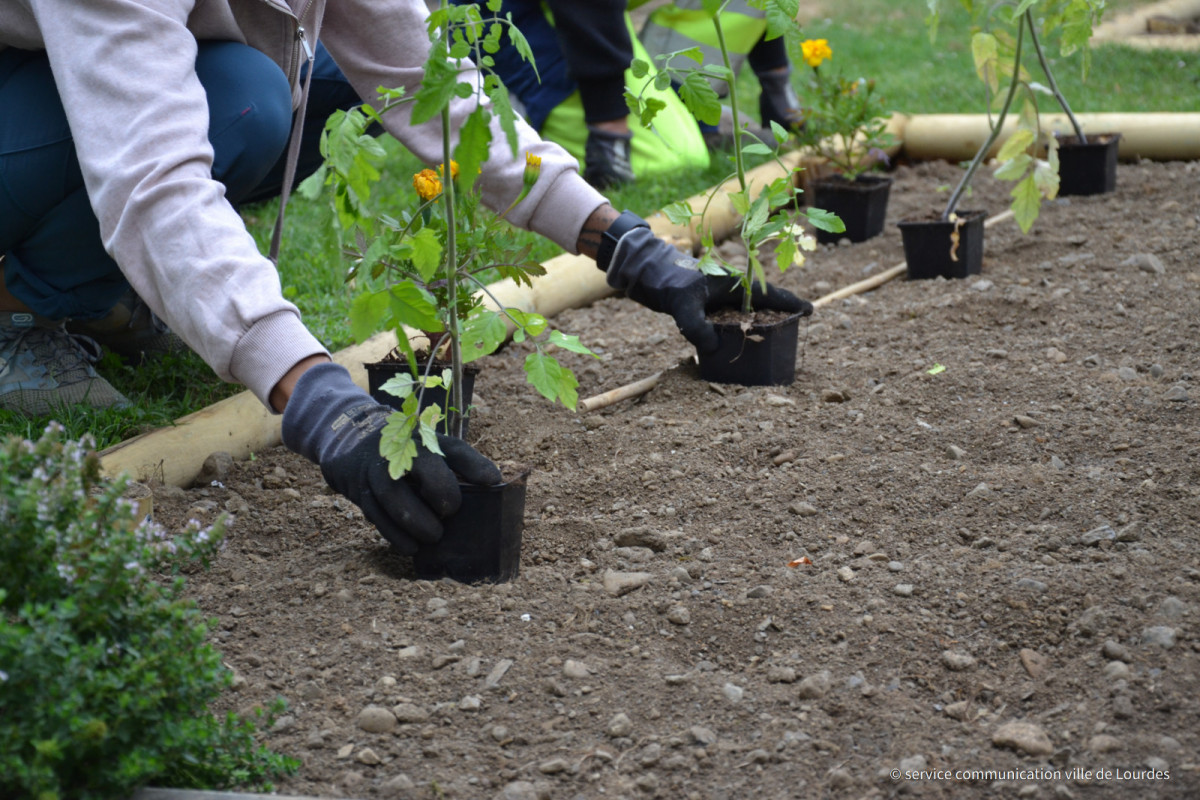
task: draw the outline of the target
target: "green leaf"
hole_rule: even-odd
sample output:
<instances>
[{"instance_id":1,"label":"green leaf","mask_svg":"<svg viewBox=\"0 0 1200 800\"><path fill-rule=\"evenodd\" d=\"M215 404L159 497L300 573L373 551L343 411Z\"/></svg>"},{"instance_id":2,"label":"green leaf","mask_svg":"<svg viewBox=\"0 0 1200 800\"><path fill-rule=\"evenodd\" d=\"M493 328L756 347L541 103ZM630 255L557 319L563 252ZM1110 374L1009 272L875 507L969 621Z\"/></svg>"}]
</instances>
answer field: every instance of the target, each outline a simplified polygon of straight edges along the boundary
<instances>
[{"instance_id":1,"label":"green leaf","mask_svg":"<svg viewBox=\"0 0 1200 800\"><path fill-rule=\"evenodd\" d=\"M769 156L773 154L774 150L763 143L759 142L755 142L742 147L742 153L745 155L758 155Z\"/></svg>"},{"instance_id":2,"label":"green leaf","mask_svg":"<svg viewBox=\"0 0 1200 800\"><path fill-rule=\"evenodd\" d=\"M796 17L799 10L798 0L767 0L765 11L767 30L766 39L770 40L777 38L797 29Z\"/></svg>"},{"instance_id":3,"label":"green leaf","mask_svg":"<svg viewBox=\"0 0 1200 800\"><path fill-rule=\"evenodd\" d=\"M378 387L382 391L402 399L406 398L416 391L417 382L409 372L401 372L391 377Z\"/></svg>"},{"instance_id":4,"label":"green leaf","mask_svg":"<svg viewBox=\"0 0 1200 800\"><path fill-rule=\"evenodd\" d=\"M1023 233L1027 233L1039 215L1041 197L1032 173L1014 186L1011 194L1013 198L1012 208L1015 219Z\"/></svg>"},{"instance_id":5,"label":"green leaf","mask_svg":"<svg viewBox=\"0 0 1200 800\"><path fill-rule=\"evenodd\" d=\"M748 214L750 209L750 201L745 191L737 191L727 195L728 198L735 211L740 215L744 216Z\"/></svg>"},{"instance_id":6,"label":"green leaf","mask_svg":"<svg viewBox=\"0 0 1200 800\"><path fill-rule=\"evenodd\" d=\"M434 45L430 55L425 64L425 72L420 89L415 93L411 116L412 124L417 125L429 121L440 113L447 106L454 95L458 84L456 66L448 59L444 44L439 43Z\"/></svg>"},{"instance_id":7,"label":"green leaf","mask_svg":"<svg viewBox=\"0 0 1200 800\"><path fill-rule=\"evenodd\" d=\"M630 67L631 73L634 78L640 79L648 75L651 67L649 63L644 60L635 57L631 63Z\"/></svg>"},{"instance_id":8,"label":"green leaf","mask_svg":"<svg viewBox=\"0 0 1200 800\"><path fill-rule=\"evenodd\" d=\"M424 331L440 331L444 327L437 314L437 307L431 295L411 281L404 281L391 286L389 293L389 310L397 324L410 326Z\"/></svg>"},{"instance_id":9,"label":"green leaf","mask_svg":"<svg viewBox=\"0 0 1200 800\"><path fill-rule=\"evenodd\" d=\"M415 415L395 412L390 415L381 433L380 444L380 455L388 461L390 478L397 480L410 471L417 454L417 446L412 435L418 419Z\"/></svg>"},{"instance_id":10,"label":"green leaf","mask_svg":"<svg viewBox=\"0 0 1200 800\"><path fill-rule=\"evenodd\" d=\"M980 32L974 35L971 41L972 51L976 72L994 94L999 89L999 77L997 69L998 55L998 43L995 35Z\"/></svg>"},{"instance_id":11,"label":"green leaf","mask_svg":"<svg viewBox=\"0 0 1200 800\"><path fill-rule=\"evenodd\" d=\"M831 212L825 210L813 208L807 208L805 213L810 223L817 229L833 233L840 233L845 231L845 226L843 221L836 215Z\"/></svg>"},{"instance_id":12,"label":"green leaf","mask_svg":"<svg viewBox=\"0 0 1200 800\"><path fill-rule=\"evenodd\" d=\"M687 201L677 201L668 205L661 209L664 215L675 225L687 225L690 221L694 213Z\"/></svg>"},{"instance_id":13,"label":"green leaf","mask_svg":"<svg viewBox=\"0 0 1200 800\"><path fill-rule=\"evenodd\" d=\"M387 290L381 290L377 292L360 294L352 301L349 313L351 334L357 342L362 342L369 338L379 330L387 311L389 303L389 298Z\"/></svg>"},{"instance_id":14,"label":"green leaf","mask_svg":"<svg viewBox=\"0 0 1200 800\"><path fill-rule=\"evenodd\" d=\"M496 311L484 311L472 315L460 325L460 349L465 364L495 351L507 338L507 328L501 316Z\"/></svg>"},{"instance_id":15,"label":"green leaf","mask_svg":"<svg viewBox=\"0 0 1200 800\"><path fill-rule=\"evenodd\" d=\"M546 328L548 324L544 316L535 312L526 312L510 308L505 312L521 332L531 337L535 337L541 334Z\"/></svg>"},{"instance_id":16,"label":"green leaf","mask_svg":"<svg viewBox=\"0 0 1200 800\"><path fill-rule=\"evenodd\" d=\"M784 236L778 242L776 249L776 260L777 266L781 273L785 271L793 265L797 251L797 247L793 238L789 236Z\"/></svg>"},{"instance_id":17,"label":"green leaf","mask_svg":"<svg viewBox=\"0 0 1200 800\"><path fill-rule=\"evenodd\" d=\"M700 121L709 124L715 125L719 124L721 115L721 107L719 97L706 78L692 71L685 78L679 89L679 95L691 113Z\"/></svg>"},{"instance_id":18,"label":"green leaf","mask_svg":"<svg viewBox=\"0 0 1200 800\"><path fill-rule=\"evenodd\" d=\"M1047 199L1053 199L1057 196L1060 186L1060 181L1057 166L1039 159L1034 161L1032 176L1040 194Z\"/></svg>"},{"instance_id":19,"label":"green leaf","mask_svg":"<svg viewBox=\"0 0 1200 800\"><path fill-rule=\"evenodd\" d=\"M766 222L770 213L771 207L767 196L763 194L754 201L742 227L744 238L750 241L758 240L754 235Z\"/></svg>"},{"instance_id":20,"label":"green leaf","mask_svg":"<svg viewBox=\"0 0 1200 800\"><path fill-rule=\"evenodd\" d=\"M459 132L459 141L454 151L454 160L459 164L459 177L455 185L460 192L469 192L479 177L481 164L487 159L492 136L489 124L489 115L484 105L479 105L470 114Z\"/></svg>"},{"instance_id":21,"label":"green leaf","mask_svg":"<svg viewBox=\"0 0 1200 800\"><path fill-rule=\"evenodd\" d=\"M569 351L587 355L591 355L598 358L590 349L581 343L578 336L565 334L558 330L551 330L549 337L549 341L553 344Z\"/></svg>"},{"instance_id":22,"label":"green leaf","mask_svg":"<svg viewBox=\"0 0 1200 800\"><path fill-rule=\"evenodd\" d=\"M994 175L998 180L1009 181L1016 180L1025 174L1028 167L1033 159L1027 153L1021 152L1003 163L995 170Z\"/></svg>"},{"instance_id":23,"label":"green leaf","mask_svg":"<svg viewBox=\"0 0 1200 800\"><path fill-rule=\"evenodd\" d=\"M517 114L512 107L508 90L498 81L489 81L486 92L492 106L492 112L499 121L502 130L503 130L513 158L518 158L519 140L516 129Z\"/></svg>"},{"instance_id":24,"label":"green leaf","mask_svg":"<svg viewBox=\"0 0 1200 800\"><path fill-rule=\"evenodd\" d=\"M427 282L432 280L442 263L443 246L436 232L430 228L422 228L408 239L412 249L411 256L413 263L422 279Z\"/></svg>"},{"instance_id":25,"label":"green leaf","mask_svg":"<svg viewBox=\"0 0 1200 800\"><path fill-rule=\"evenodd\" d=\"M649 127L658 113L667 107L666 102L656 97L648 97L643 100L640 116L640 121L643 127Z\"/></svg>"},{"instance_id":26,"label":"green leaf","mask_svg":"<svg viewBox=\"0 0 1200 800\"><path fill-rule=\"evenodd\" d=\"M578 400L577 393L578 382L570 371L564 368L551 356L535 351L526 357L524 367L528 380L543 396L552 401L559 400L568 408L575 409Z\"/></svg>"},{"instance_id":27,"label":"green leaf","mask_svg":"<svg viewBox=\"0 0 1200 800\"><path fill-rule=\"evenodd\" d=\"M1035 136L1034 132L1025 128L1017 128L1001 148L996 157L1000 161L1009 161L1019 154L1025 153L1034 142Z\"/></svg>"},{"instance_id":28,"label":"green leaf","mask_svg":"<svg viewBox=\"0 0 1200 800\"><path fill-rule=\"evenodd\" d=\"M421 439L421 443L426 449L438 455L445 455L439 445L437 434L437 426L443 417L443 410L435 404L431 404L421 411L418 432Z\"/></svg>"}]
</instances>

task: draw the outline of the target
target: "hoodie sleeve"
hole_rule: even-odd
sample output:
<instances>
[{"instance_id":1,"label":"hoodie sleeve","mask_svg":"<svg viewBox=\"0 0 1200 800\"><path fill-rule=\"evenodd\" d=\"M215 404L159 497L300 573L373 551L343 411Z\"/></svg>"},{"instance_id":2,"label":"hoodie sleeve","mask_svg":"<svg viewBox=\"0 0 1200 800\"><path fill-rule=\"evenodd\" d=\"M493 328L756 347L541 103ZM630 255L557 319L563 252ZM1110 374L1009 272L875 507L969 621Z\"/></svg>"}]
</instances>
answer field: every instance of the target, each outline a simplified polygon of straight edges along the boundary
<instances>
[{"instance_id":1,"label":"hoodie sleeve","mask_svg":"<svg viewBox=\"0 0 1200 800\"><path fill-rule=\"evenodd\" d=\"M196 40L186 26L193 3L186 0L27 0L41 32L75 142L85 184L99 223L104 244L138 294L224 379L243 383L266 404L270 390L290 367L308 355L326 352L301 322L297 307L284 300L275 266L263 256L212 174L213 151L208 141L208 109L205 94L195 72Z\"/></svg>"},{"instance_id":2,"label":"hoodie sleeve","mask_svg":"<svg viewBox=\"0 0 1200 800\"><path fill-rule=\"evenodd\" d=\"M428 13L423 0L338 0L328 5L320 37L361 98L372 103L380 87L403 88L409 97L419 89L430 45L426 25ZM608 201L580 177L576 160L558 145L542 140L523 120L518 120L518 158L514 158L497 119L492 119L492 145L480 184L484 203L493 210L506 209L522 190L525 152L542 157L540 178L529 194L506 218L516 226L540 233L574 254L580 230L591 213ZM410 123L410 104L402 104L384 117L387 130L428 165L442 162L441 122L436 118L416 127ZM451 104L451 126L453 141L479 99L455 98ZM479 73L460 75L460 80L475 84Z\"/></svg>"}]
</instances>

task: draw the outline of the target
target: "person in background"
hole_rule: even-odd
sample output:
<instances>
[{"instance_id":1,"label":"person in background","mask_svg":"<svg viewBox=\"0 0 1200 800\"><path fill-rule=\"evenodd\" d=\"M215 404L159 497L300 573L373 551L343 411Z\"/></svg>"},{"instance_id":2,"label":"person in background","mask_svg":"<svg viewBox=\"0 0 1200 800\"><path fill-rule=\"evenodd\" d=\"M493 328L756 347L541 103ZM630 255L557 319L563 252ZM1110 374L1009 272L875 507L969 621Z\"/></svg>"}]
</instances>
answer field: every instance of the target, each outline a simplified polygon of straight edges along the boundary
<instances>
[{"instance_id":1,"label":"person in background","mask_svg":"<svg viewBox=\"0 0 1200 800\"><path fill-rule=\"evenodd\" d=\"M458 479L488 485L501 479L497 467L461 439L442 438L443 457L423 450L410 474L393 481L379 452L380 433L392 409L373 400L302 323L298 309L284 298L275 264L260 252L237 211L238 204L280 193L285 207L294 172L302 176L320 163L316 132L330 113L373 97L381 85L416 92L429 51L423 0L206 0L110 0L101 4L66 0L0 0L0 407L36 416L77 404L106 407L128 402L91 367L95 352L64 328L67 319L88 323L99 338L110 327L153 337L169 327L223 379L243 384L281 418L284 445L317 463L330 486L358 505L371 523L402 553L441 538L441 518L456 511L461 499ZM733 279L700 274L694 261L653 235L643 219L616 210L579 176L575 158L519 122L519 150L542 159L538 182L507 215L508 221L596 259L609 284L653 310L671 314L683 335L703 353L716 345L705 311L741 302ZM490 209L506 209L522 191L524 168L497 127L481 196ZM425 163L441 160L441 120L413 126L407 104L385 113L382 125ZM811 312L811 306L781 289L755 290L756 307ZM451 100L451 128L457 132L479 97ZM132 291L149 313L124 315L115 326L106 323Z\"/></svg>"},{"instance_id":2,"label":"person in background","mask_svg":"<svg viewBox=\"0 0 1200 800\"><path fill-rule=\"evenodd\" d=\"M586 3L546 0L504 0L498 13L502 17L509 15L529 44L534 56L534 66L524 60L513 45L505 44L495 56L497 73L518 102L527 121L542 137L558 143L581 162L584 179L600 190L634 181L637 175L653 175L708 166L709 155L694 119L673 91L656 89L648 77L636 78L629 70L633 58L650 59L634 35L625 0L602 0ZM625 97L626 88L658 99L665 105L649 128L631 119Z\"/></svg>"}]
</instances>

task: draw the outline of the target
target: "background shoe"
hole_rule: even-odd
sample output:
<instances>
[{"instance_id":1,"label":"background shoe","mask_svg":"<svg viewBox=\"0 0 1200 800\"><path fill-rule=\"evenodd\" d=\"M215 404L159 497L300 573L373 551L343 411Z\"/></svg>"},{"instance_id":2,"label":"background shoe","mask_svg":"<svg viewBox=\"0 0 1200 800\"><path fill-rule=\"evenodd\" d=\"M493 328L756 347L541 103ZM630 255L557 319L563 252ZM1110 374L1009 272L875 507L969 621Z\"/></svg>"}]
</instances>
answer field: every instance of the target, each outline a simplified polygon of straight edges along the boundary
<instances>
[{"instance_id":1,"label":"background shoe","mask_svg":"<svg viewBox=\"0 0 1200 800\"><path fill-rule=\"evenodd\" d=\"M760 96L760 119L763 127L769 130L772 121L789 130L799 130L804 126L805 114L798 97L790 81L790 69L756 73L762 90Z\"/></svg>"},{"instance_id":2,"label":"background shoe","mask_svg":"<svg viewBox=\"0 0 1200 800\"><path fill-rule=\"evenodd\" d=\"M67 407L82 404L97 408L129 406L129 401L94 371L92 364L99 359L100 349L94 341L69 334L61 322L54 322L30 313L2 312L0 316L0 408L16 411L32 416L45 416Z\"/></svg>"},{"instance_id":3,"label":"background shoe","mask_svg":"<svg viewBox=\"0 0 1200 800\"><path fill-rule=\"evenodd\" d=\"M631 134L622 135L609 133L590 128L585 149L585 168L583 178L596 189L601 190L620 184L634 182L635 178L630 162Z\"/></svg>"},{"instance_id":4,"label":"background shoe","mask_svg":"<svg viewBox=\"0 0 1200 800\"><path fill-rule=\"evenodd\" d=\"M163 321L157 317L137 294L131 290L120 299L106 317L93 320L68 320L67 329L70 333L89 337L129 362L138 363L167 354L187 351L187 346L179 336L171 331Z\"/></svg>"}]
</instances>

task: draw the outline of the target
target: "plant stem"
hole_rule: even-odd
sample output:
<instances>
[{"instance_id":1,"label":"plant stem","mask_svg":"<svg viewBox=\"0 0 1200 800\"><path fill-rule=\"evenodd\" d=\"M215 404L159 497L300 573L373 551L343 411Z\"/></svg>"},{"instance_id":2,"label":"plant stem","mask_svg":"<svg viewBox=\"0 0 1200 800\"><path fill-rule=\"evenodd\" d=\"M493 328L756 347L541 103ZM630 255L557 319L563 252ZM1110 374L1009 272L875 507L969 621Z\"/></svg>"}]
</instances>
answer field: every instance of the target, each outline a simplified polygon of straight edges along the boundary
<instances>
[{"instance_id":1,"label":"plant stem","mask_svg":"<svg viewBox=\"0 0 1200 800\"><path fill-rule=\"evenodd\" d=\"M1087 144L1087 140L1081 127L1073 113L1065 97L1061 92L1057 84L1044 53L1036 33L1031 10L1027 9L1025 13L1026 21L1030 34L1031 40L1037 55L1042 70L1047 79L1050 89L1067 116L1075 132L1079 144Z\"/></svg>"},{"instance_id":2,"label":"plant stem","mask_svg":"<svg viewBox=\"0 0 1200 800\"><path fill-rule=\"evenodd\" d=\"M452 382L450 389L450 408L446 410L447 417L452 417L452 409L459 413L450 426L450 434L461 439L465 414L462 389L463 367L460 339L460 321L458 317L457 230L455 207L455 189L453 177L450 119L450 111L448 103L441 111L443 160L442 171L443 198L446 218L447 234L445 258L445 268L447 284L447 333L450 337L450 351ZM443 32L449 42L450 32L448 22ZM446 9L447 0L441 0L442 9Z\"/></svg>"},{"instance_id":3,"label":"plant stem","mask_svg":"<svg viewBox=\"0 0 1200 800\"><path fill-rule=\"evenodd\" d=\"M713 17L713 23L724 66L727 72L727 82L732 113L734 160L737 178L743 196L747 195L747 184L741 138L739 108L736 83L720 17L727 4L723 3ZM743 287L743 312L747 314L752 313L752 279L748 267L741 277Z\"/></svg>"},{"instance_id":4,"label":"plant stem","mask_svg":"<svg viewBox=\"0 0 1200 800\"><path fill-rule=\"evenodd\" d=\"M1015 48L1013 76L1008 92L996 123L987 139L978 151L951 196L941 217L943 221L948 220L987 154L1001 133L1003 125L1020 82L1020 62L1025 26L1025 21L1023 17L1018 28L1018 35Z\"/></svg>"}]
</instances>

